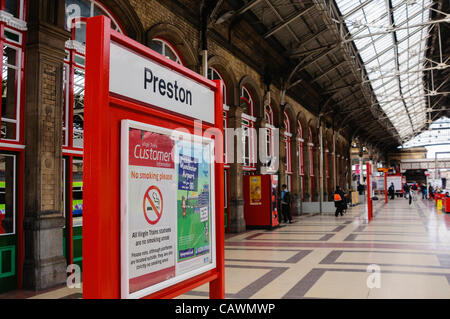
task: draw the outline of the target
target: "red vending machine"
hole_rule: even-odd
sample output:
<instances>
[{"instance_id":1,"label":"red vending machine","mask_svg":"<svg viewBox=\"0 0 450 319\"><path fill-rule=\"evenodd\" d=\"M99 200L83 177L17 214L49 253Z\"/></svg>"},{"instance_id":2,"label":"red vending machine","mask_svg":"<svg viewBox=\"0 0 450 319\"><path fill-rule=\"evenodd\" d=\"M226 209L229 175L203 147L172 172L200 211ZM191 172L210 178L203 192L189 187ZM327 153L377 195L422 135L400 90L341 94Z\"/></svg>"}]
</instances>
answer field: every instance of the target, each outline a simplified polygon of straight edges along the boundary
<instances>
[{"instance_id":1,"label":"red vending machine","mask_svg":"<svg viewBox=\"0 0 450 319\"><path fill-rule=\"evenodd\" d=\"M252 176L244 176L244 200L245 198L244 215L247 228L273 228L279 226L278 213L278 204L277 206L278 198L278 175L254 175Z\"/></svg>"}]
</instances>

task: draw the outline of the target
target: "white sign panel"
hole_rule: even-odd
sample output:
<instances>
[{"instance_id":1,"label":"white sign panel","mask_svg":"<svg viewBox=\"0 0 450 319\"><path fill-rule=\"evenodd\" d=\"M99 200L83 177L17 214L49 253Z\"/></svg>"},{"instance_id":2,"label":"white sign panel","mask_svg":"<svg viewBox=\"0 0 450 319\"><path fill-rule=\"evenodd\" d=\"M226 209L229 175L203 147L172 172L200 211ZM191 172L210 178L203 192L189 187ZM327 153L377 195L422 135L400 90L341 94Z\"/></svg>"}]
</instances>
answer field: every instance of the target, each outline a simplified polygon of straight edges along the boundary
<instances>
[{"instance_id":1,"label":"white sign panel","mask_svg":"<svg viewBox=\"0 0 450 319\"><path fill-rule=\"evenodd\" d=\"M194 140L193 135L178 132L174 136L172 130L127 120L123 120L121 134L121 280L122 298L137 298L142 297L207 271L215 268L215 209L213 140L198 137Z\"/></svg>"},{"instance_id":2,"label":"white sign panel","mask_svg":"<svg viewBox=\"0 0 450 319\"><path fill-rule=\"evenodd\" d=\"M143 57L124 48L117 44L111 43L110 62L110 92L173 112L210 123L214 123L214 92L209 88L153 61Z\"/></svg>"},{"instance_id":3,"label":"white sign panel","mask_svg":"<svg viewBox=\"0 0 450 319\"><path fill-rule=\"evenodd\" d=\"M387 186L389 190L389 188L392 182L394 185L394 187L396 192L400 192L402 189L402 181L401 176L388 176L387 179ZM384 176L378 176L380 177L376 177L377 186L377 190L383 190L384 192L385 185Z\"/></svg>"}]
</instances>

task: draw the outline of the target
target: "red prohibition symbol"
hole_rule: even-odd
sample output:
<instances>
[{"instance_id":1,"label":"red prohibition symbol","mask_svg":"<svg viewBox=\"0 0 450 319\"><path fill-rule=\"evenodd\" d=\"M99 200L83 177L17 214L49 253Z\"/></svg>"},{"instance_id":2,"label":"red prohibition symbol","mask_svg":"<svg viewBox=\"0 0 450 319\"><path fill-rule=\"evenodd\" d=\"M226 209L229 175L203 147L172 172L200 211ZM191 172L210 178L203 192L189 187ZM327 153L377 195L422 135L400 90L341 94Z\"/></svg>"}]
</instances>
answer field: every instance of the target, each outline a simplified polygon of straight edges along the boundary
<instances>
[{"instance_id":1,"label":"red prohibition symbol","mask_svg":"<svg viewBox=\"0 0 450 319\"><path fill-rule=\"evenodd\" d=\"M163 212L163 199L162 194L158 187L152 185L146 192L144 196L143 203L143 207L144 215L146 219L149 224L153 225L157 224L161 217Z\"/></svg>"}]
</instances>

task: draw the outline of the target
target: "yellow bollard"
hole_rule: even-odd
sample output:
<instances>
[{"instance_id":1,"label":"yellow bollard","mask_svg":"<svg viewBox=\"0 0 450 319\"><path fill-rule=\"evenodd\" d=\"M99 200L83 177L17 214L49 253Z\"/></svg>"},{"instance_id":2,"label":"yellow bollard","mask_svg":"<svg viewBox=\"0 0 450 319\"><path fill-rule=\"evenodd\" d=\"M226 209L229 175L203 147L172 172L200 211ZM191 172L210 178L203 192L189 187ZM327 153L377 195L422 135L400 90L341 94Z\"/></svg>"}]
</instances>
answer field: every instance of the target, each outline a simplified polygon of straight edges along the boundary
<instances>
[{"instance_id":1,"label":"yellow bollard","mask_svg":"<svg viewBox=\"0 0 450 319\"><path fill-rule=\"evenodd\" d=\"M442 201L443 200L439 199L437 201L437 210L440 211L442 210L442 205L443 207L442 202Z\"/></svg>"}]
</instances>

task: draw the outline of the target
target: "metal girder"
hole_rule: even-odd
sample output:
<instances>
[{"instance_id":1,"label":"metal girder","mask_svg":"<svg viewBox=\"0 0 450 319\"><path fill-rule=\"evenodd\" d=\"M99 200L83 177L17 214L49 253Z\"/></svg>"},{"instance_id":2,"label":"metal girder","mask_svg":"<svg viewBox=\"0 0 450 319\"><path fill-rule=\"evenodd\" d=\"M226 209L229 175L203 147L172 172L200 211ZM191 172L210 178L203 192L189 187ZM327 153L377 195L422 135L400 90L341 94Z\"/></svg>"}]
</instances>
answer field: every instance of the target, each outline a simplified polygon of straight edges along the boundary
<instances>
[{"instance_id":1,"label":"metal girder","mask_svg":"<svg viewBox=\"0 0 450 319\"><path fill-rule=\"evenodd\" d=\"M273 5L270 0L264 0L266 4L270 7L273 12L282 23L284 20L283 18L278 11ZM291 34L297 43L299 40L297 36L290 26L288 24L287 27Z\"/></svg>"},{"instance_id":2,"label":"metal girder","mask_svg":"<svg viewBox=\"0 0 450 319\"><path fill-rule=\"evenodd\" d=\"M353 107L356 103L358 108L360 105L361 107L360 100L354 100L354 101L350 103L345 105L344 109L345 111L354 109ZM368 110L369 106L366 105L368 104L362 104L364 105L366 110ZM343 103L336 103L337 105L341 105Z\"/></svg>"},{"instance_id":3,"label":"metal girder","mask_svg":"<svg viewBox=\"0 0 450 319\"><path fill-rule=\"evenodd\" d=\"M370 26L366 25L364 27L354 33L354 37L355 36L365 31L365 30ZM402 1L393 8L393 10L399 9L398 8L405 4ZM381 15L378 19L380 20L385 18L386 17L388 13L386 11L385 13ZM431 9L433 2L432 4L426 7L421 11L418 12L421 13L425 10L427 9ZM406 23L408 21L405 21L401 23L398 25L400 26ZM347 34L349 34L348 32Z\"/></svg>"},{"instance_id":4,"label":"metal girder","mask_svg":"<svg viewBox=\"0 0 450 319\"><path fill-rule=\"evenodd\" d=\"M311 6L300 12L295 13L288 18L283 22L270 30L264 35L264 38L268 38L269 37L280 30L285 27L289 24L305 14L315 7L313 6Z\"/></svg>"},{"instance_id":5,"label":"metal girder","mask_svg":"<svg viewBox=\"0 0 450 319\"><path fill-rule=\"evenodd\" d=\"M419 73L423 73L429 71L438 70L442 70L442 68L436 68L438 67L430 68L425 68L412 71L409 71L413 68L421 64L419 63L418 63L411 67L406 71L398 71L398 73L395 73L391 75L383 75L380 77L374 79L368 80L363 80L363 83L367 83L370 82L387 78L396 77L401 75ZM444 69L450 68L450 64L448 67L447 65Z\"/></svg>"},{"instance_id":6,"label":"metal girder","mask_svg":"<svg viewBox=\"0 0 450 319\"><path fill-rule=\"evenodd\" d=\"M362 95L362 92L358 90L358 91L353 92L345 97L338 101L336 101L337 104L341 104L348 99L352 97L357 93L361 93Z\"/></svg>"},{"instance_id":7,"label":"metal girder","mask_svg":"<svg viewBox=\"0 0 450 319\"><path fill-rule=\"evenodd\" d=\"M330 72L336 69L344 64L350 62L346 60L344 60L335 65L329 69L325 71L324 71L319 75L314 78L311 82L314 82L326 75Z\"/></svg>"},{"instance_id":8,"label":"metal girder","mask_svg":"<svg viewBox=\"0 0 450 319\"><path fill-rule=\"evenodd\" d=\"M363 48L359 49L359 51L363 51L364 50L368 47L372 45L380 39L387 35L385 34L383 34L371 41L365 46ZM412 35L419 31L422 31L422 29L418 28L418 29L401 40L399 40L399 43L404 41L404 40L408 38ZM408 18L412 19L419 15L420 14L422 14L425 9L420 11L419 11ZM401 23L397 25L400 26L401 26L407 23L409 21L407 20L406 20Z\"/></svg>"},{"instance_id":9,"label":"metal girder","mask_svg":"<svg viewBox=\"0 0 450 319\"><path fill-rule=\"evenodd\" d=\"M374 0L366 0L366 1L357 6L343 16L342 15L342 19L346 20L345 19L353 14L368 4L369 4Z\"/></svg>"},{"instance_id":10,"label":"metal girder","mask_svg":"<svg viewBox=\"0 0 450 319\"><path fill-rule=\"evenodd\" d=\"M290 89L295 86L299 84L304 81L304 79L301 79L297 80L294 82L288 85L287 89Z\"/></svg>"},{"instance_id":11,"label":"metal girder","mask_svg":"<svg viewBox=\"0 0 450 319\"><path fill-rule=\"evenodd\" d=\"M307 44L321 36L325 33L329 31L329 29L328 28L324 28L312 36L307 39L300 39L300 41L301 45L300 45L296 48L292 50L290 56L294 58L297 53L297 51L303 49Z\"/></svg>"},{"instance_id":12,"label":"metal girder","mask_svg":"<svg viewBox=\"0 0 450 319\"><path fill-rule=\"evenodd\" d=\"M314 53L310 53L308 56L299 61L292 71L290 73L288 77L286 83L289 88L290 82L295 74L302 66L304 62L308 60L308 59L314 55Z\"/></svg>"},{"instance_id":13,"label":"metal girder","mask_svg":"<svg viewBox=\"0 0 450 319\"><path fill-rule=\"evenodd\" d=\"M295 58L300 57L306 55L312 54L323 51L324 50L333 48L333 47L338 44L327 44L327 45L316 48L309 50L296 52L289 55L290 58Z\"/></svg>"},{"instance_id":14,"label":"metal girder","mask_svg":"<svg viewBox=\"0 0 450 319\"><path fill-rule=\"evenodd\" d=\"M336 93L336 92L346 89L353 88L355 86L359 85L359 83L354 83L352 84L347 85L340 87L334 88L324 91L324 94Z\"/></svg>"},{"instance_id":15,"label":"metal girder","mask_svg":"<svg viewBox=\"0 0 450 319\"><path fill-rule=\"evenodd\" d=\"M328 51L323 53L316 57L314 57L314 59L300 68L298 71L304 70L306 68L312 65L318 61L320 59L337 50L337 49L341 47L339 45L334 47Z\"/></svg>"},{"instance_id":16,"label":"metal girder","mask_svg":"<svg viewBox=\"0 0 450 319\"><path fill-rule=\"evenodd\" d=\"M237 11L237 14L242 14L249 10L262 1L264 0L254 0L252 1L251 1L246 5L242 7L242 8Z\"/></svg>"},{"instance_id":17,"label":"metal girder","mask_svg":"<svg viewBox=\"0 0 450 319\"><path fill-rule=\"evenodd\" d=\"M369 34L351 38L343 41L345 43L349 42L353 42L356 40L365 39L363 38L372 37L378 35L383 35L392 33L400 30L404 30L412 28L428 26L426 25L432 25L438 23L449 23L450 19L444 19L440 20L434 20L426 22L423 22L419 24L407 26L408 27L401 27L389 29L385 30L387 31L371 33Z\"/></svg>"},{"instance_id":18,"label":"metal girder","mask_svg":"<svg viewBox=\"0 0 450 319\"><path fill-rule=\"evenodd\" d=\"M370 64L372 62L377 59L384 54L388 52L394 48L394 44L393 44L382 51L378 53L373 57L366 61L365 62L366 65ZM421 29L417 29L417 30L405 37L401 40L398 41L399 44L406 40L407 40L412 36L420 31L422 31ZM372 41L367 45L359 50L361 52L368 48L368 47L373 45L377 40L378 39L383 38L381 37L380 37ZM414 43L415 44L419 43L423 41L422 37L420 40ZM407 52L409 50L406 50L401 53Z\"/></svg>"}]
</instances>

